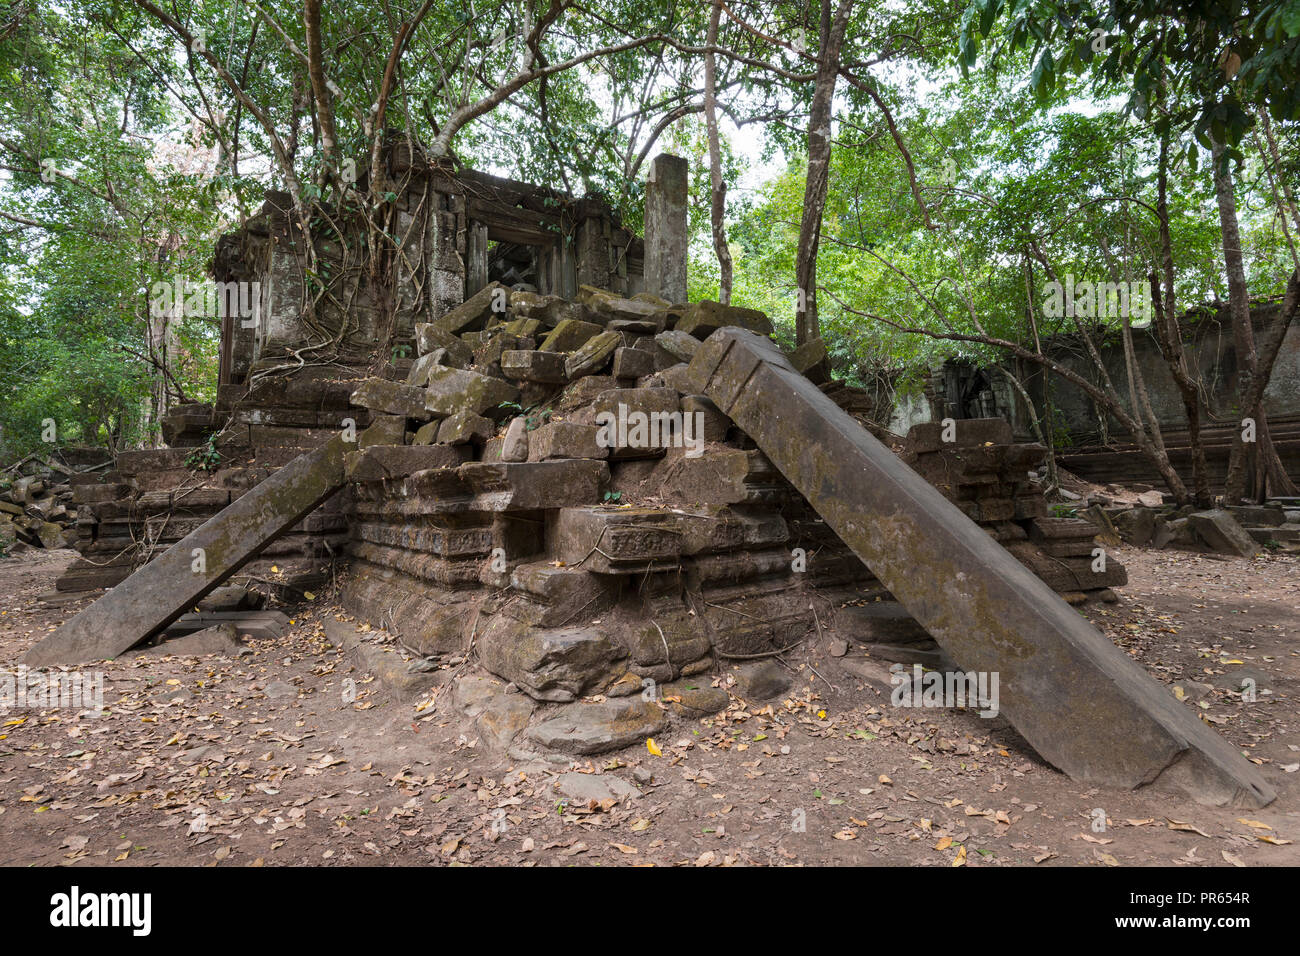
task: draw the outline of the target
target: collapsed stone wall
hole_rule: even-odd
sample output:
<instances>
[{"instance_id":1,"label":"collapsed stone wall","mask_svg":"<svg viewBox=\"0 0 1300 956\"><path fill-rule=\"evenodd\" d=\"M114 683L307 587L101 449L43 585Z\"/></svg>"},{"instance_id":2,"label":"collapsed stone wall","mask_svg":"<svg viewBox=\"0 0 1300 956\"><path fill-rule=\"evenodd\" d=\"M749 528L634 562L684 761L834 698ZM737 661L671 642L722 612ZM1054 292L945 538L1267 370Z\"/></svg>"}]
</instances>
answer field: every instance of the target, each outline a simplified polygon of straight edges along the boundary
<instances>
[{"instance_id":1,"label":"collapsed stone wall","mask_svg":"<svg viewBox=\"0 0 1300 956\"><path fill-rule=\"evenodd\" d=\"M307 244L286 193L268 192L263 206L242 228L219 239L212 271L218 284L245 283L240 300L254 304L249 315L226 314L222 320L220 379L228 403L238 387L295 367L329 365L362 368L411 351L415 324L442 315L496 279L514 287L572 298L583 283L631 294L642 290L644 245L602 200L572 198L557 191L426 160L418 150L412 158L405 142L396 142L383 152L390 198L382 205L387 218L378 224L361 222L346 207L323 210L313 244L315 262L307 261ZM356 189L368 188L365 176Z\"/></svg>"},{"instance_id":2,"label":"collapsed stone wall","mask_svg":"<svg viewBox=\"0 0 1300 956\"><path fill-rule=\"evenodd\" d=\"M62 446L47 457L32 453L0 472L0 553L13 553L26 546L54 549L70 546L75 540L76 505L73 499L72 484L109 464L111 459L105 450L86 446Z\"/></svg>"},{"instance_id":3,"label":"collapsed stone wall","mask_svg":"<svg viewBox=\"0 0 1300 956\"><path fill-rule=\"evenodd\" d=\"M347 420L365 428L369 418L348 401L358 380L392 361L402 373L410 364L416 323L443 315L503 274L516 290L573 295L583 281L631 293L642 287L643 243L603 203L468 170L453 171L396 142L383 152L390 183L398 183L389 207L392 235L402 237L396 267L378 278L362 266L367 232L335 208L327 218L341 227L342 236L323 226L315 241L319 282L308 281L302 232L294 224L288 194L268 192L260 212L218 242L212 270L218 284L244 284L228 301L251 305L249 314L222 314L218 394L216 404L193 403L170 408L161 425L167 449L147 449L120 454L111 471L71 478L67 506L73 546L83 555L57 582L58 591L79 592L114 586L287 462L339 432ZM321 586L347 530L337 501L303 521L242 571L239 579L290 600Z\"/></svg>"},{"instance_id":4,"label":"collapsed stone wall","mask_svg":"<svg viewBox=\"0 0 1300 956\"><path fill-rule=\"evenodd\" d=\"M393 635L418 657L470 657L536 701L563 703L594 694L628 696L645 681L670 682L733 660L755 660L781 653L825 625L855 636L884 660L938 662L938 647L740 429L690 383L686 365L709 334L729 325L771 335L765 314L711 302L673 303L638 290L637 239L618 233L594 206L578 219L579 249L566 261L559 248L531 261L530 281L492 281L487 241L526 243L544 202L508 184L430 170L420 189L397 203L413 229L438 231L416 269L394 275L394 289L367 289L360 279L330 327L345 333L327 360L303 320L302 289L292 230L273 196L261 217L219 249L218 276L256 278L265 312L252 328L225 323L218 403L173 408L163 425L170 448L127 453L107 475L75 485L79 560L57 582L65 592L113 586L298 456L354 429L359 447L347 456L346 489L270 544L234 580L292 601L337 579L343 606ZM1077 601L1123 583L1123 567L1093 565L1093 526L1054 517L1028 478L1045 453L1041 446L1015 443L1001 422L962 421L952 436L919 425L897 449L903 458L1056 590ZM830 380L825 347L815 340L792 354L791 364L850 414L870 408L865 393ZM581 741L554 725L540 733L548 746L591 753L619 736ZM382 350L377 304L387 299L407 347Z\"/></svg>"},{"instance_id":5,"label":"collapsed stone wall","mask_svg":"<svg viewBox=\"0 0 1300 956\"><path fill-rule=\"evenodd\" d=\"M101 478L74 483L72 490L78 509L74 546L80 555L55 582L57 591L78 593L113 587L126 579L136 569L161 554L290 461L319 444L318 429L261 426L249 439L250 426L232 424L210 446L216 450L211 471L201 467L209 446L150 449L119 454L115 467ZM252 586L281 600L292 601L323 587L329 581L332 561L340 556L348 533L340 502L335 499L304 519L291 532L272 543L238 573L235 582Z\"/></svg>"},{"instance_id":6,"label":"collapsed stone wall","mask_svg":"<svg viewBox=\"0 0 1300 956\"><path fill-rule=\"evenodd\" d=\"M777 652L840 614L852 618L847 628L887 659L932 660L937 649L873 576L739 430L706 397L691 394L685 366L703 339L724 324L771 332L766 316L709 302L676 306L643 293L631 299L586 286L574 301L492 284L433 322L416 324L416 356L394 358L380 378L315 369L256 382L228 406L224 427L213 442L221 463L210 472L194 467L199 446L127 453L104 481L78 485L82 558L59 580L59 589L76 591L114 585L274 471L352 422L365 432L349 463L349 491L310 516L243 570L236 580L290 600L322 587L346 553L340 596L352 610L399 635L410 651L427 656L477 653L487 668L543 700L564 700L648 678L662 682L704 671L718 662ZM1101 573L1092 566L1093 526L1086 521L1047 518L1047 505L1027 479L1044 454L1041 446L1014 444L1001 421L962 421L949 442L931 426L917 426L901 449L904 458L1057 590L1076 600L1123 582L1123 568L1112 560ZM603 443L601 421L643 418L671 423L655 442L616 431ZM194 440L214 424L200 412L184 408L168 421L173 441ZM855 397L827 380L823 389L851 406ZM817 355L801 357L817 375Z\"/></svg>"},{"instance_id":7,"label":"collapsed stone wall","mask_svg":"<svg viewBox=\"0 0 1300 956\"><path fill-rule=\"evenodd\" d=\"M492 287L416 332L419 353L402 382L372 377L351 398L370 412L372 425L349 460L350 570L341 577L344 604L422 656L477 656L485 668L540 701L567 701L597 693L613 694L710 670L718 661L754 659L784 651L823 624L857 635L886 659L937 659L937 650L866 568L723 413L689 386L686 364L707 335L728 324L771 334L766 315L710 302L676 306L643 293L630 299L585 286L575 302ZM1048 518L1046 501L1030 484L1030 470L1044 458L1042 446L1011 443L1005 422L961 422L952 442L922 426L909 437L904 457L1053 587L1077 600L1124 582L1122 565L1093 570L1093 526L1086 521ZM666 423L655 438L636 435L633 423Z\"/></svg>"}]
</instances>

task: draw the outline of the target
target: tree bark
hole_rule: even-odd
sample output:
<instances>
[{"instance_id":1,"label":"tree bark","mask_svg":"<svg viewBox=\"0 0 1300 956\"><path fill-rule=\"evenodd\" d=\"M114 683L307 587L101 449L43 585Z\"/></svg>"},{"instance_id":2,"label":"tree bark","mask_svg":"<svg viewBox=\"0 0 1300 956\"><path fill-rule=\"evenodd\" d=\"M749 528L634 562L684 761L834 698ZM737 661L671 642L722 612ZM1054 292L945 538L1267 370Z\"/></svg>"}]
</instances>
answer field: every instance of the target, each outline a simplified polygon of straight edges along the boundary
<instances>
[{"instance_id":1,"label":"tree bark","mask_svg":"<svg viewBox=\"0 0 1300 956\"><path fill-rule=\"evenodd\" d=\"M1255 345L1255 331L1251 319L1251 301L1245 280L1245 265L1242 254L1242 239L1236 214L1236 196L1223 144L1213 141L1214 195L1218 201L1219 229L1223 236L1223 260L1227 273L1227 292L1232 323L1232 344L1236 353L1236 375L1243 418L1255 419L1255 442L1244 441L1245 425L1238 429L1232 441L1224 497L1232 503L1248 497L1260 503L1270 494L1296 494L1296 487L1287 474L1269 431L1269 422L1264 413L1264 390L1269 381ZM1278 325L1284 335L1291 316L1281 315ZM1267 372L1274 371L1271 361ZM1253 468L1253 481L1248 473Z\"/></svg>"},{"instance_id":2,"label":"tree bark","mask_svg":"<svg viewBox=\"0 0 1300 956\"><path fill-rule=\"evenodd\" d=\"M1123 311L1121 333L1130 405L1137 420L1144 423L1149 430L1152 444L1158 453L1167 459L1167 451L1159 421L1151 402L1144 375L1136 359L1130 314L1132 310L1130 301L1130 308ZM1107 259L1113 283L1119 284L1120 275L1112 257L1108 242L1102 237L1101 248ZM1125 257L1124 282L1132 289L1132 274L1129 259Z\"/></svg>"},{"instance_id":3,"label":"tree bark","mask_svg":"<svg viewBox=\"0 0 1300 956\"><path fill-rule=\"evenodd\" d=\"M304 26L307 48L309 77L316 106L316 112L321 134L322 166L322 181L333 168L337 137L331 93L325 76L323 58L323 46L321 34L321 0L304 0Z\"/></svg>"},{"instance_id":4,"label":"tree bark","mask_svg":"<svg viewBox=\"0 0 1300 956\"><path fill-rule=\"evenodd\" d=\"M1043 396L1045 424L1040 426L1036 409L1026 390L1019 381L1015 383L1034 421L1037 434L1047 450L1046 469L1047 489L1054 492L1060 485L1055 450L1054 411L1050 388L1044 376ZM1027 252L1022 260L1025 281L1026 303L1026 319L1033 338L1035 350L1039 355L1043 353L1034 304L1033 277L1032 261ZM1018 362L1018 369L1024 365Z\"/></svg>"},{"instance_id":5,"label":"tree bark","mask_svg":"<svg viewBox=\"0 0 1300 956\"><path fill-rule=\"evenodd\" d=\"M1262 406L1262 399L1287 332L1300 307L1300 271L1292 273L1278 317L1263 334L1262 343L1257 354L1257 367L1248 393L1242 397L1243 407ZM1282 496L1294 496L1300 494L1295 483L1286 472L1267 431L1257 431L1256 435L1259 451L1265 462L1263 475L1267 492ZM1241 500L1233 496L1235 489L1246 489L1247 448L1239 430L1234 440L1230 453L1226 498L1231 501Z\"/></svg>"},{"instance_id":6,"label":"tree bark","mask_svg":"<svg viewBox=\"0 0 1300 956\"><path fill-rule=\"evenodd\" d=\"M807 130L808 164L796 262L796 281L799 294L796 311L796 342L800 345L820 335L816 295L816 269L821 225L827 197L832 139L833 96L840 67L840 58L849 15L853 0L841 0L833 13L830 0L821 0L820 7L818 63Z\"/></svg>"},{"instance_id":7,"label":"tree bark","mask_svg":"<svg viewBox=\"0 0 1300 956\"><path fill-rule=\"evenodd\" d=\"M719 300L724 304L730 304L733 281L733 262L727 242L724 219L725 215L726 184L722 176L720 142L717 117L716 88L716 57L711 48L716 47L723 0L714 0L705 44L711 49L705 54L704 73L704 104L710 164L711 190L711 216L712 238L720 269Z\"/></svg>"},{"instance_id":8,"label":"tree bark","mask_svg":"<svg viewBox=\"0 0 1300 956\"><path fill-rule=\"evenodd\" d=\"M1200 386L1189 373L1180 327L1175 310L1174 264L1167 201L1169 156L1169 136L1167 132L1161 139L1158 167L1156 211L1160 238L1163 285L1163 299L1161 295L1161 279L1153 272L1149 278L1154 315L1152 326L1163 357L1179 391L1188 425L1189 446L1193 463L1193 488L1197 506L1208 507L1212 502L1206 458L1200 435Z\"/></svg>"},{"instance_id":9,"label":"tree bark","mask_svg":"<svg viewBox=\"0 0 1300 956\"><path fill-rule=\"evenodd\" d=\"M1236 431L1230 455L1225 497L1231 503L1248 497L1261 503L1272 489L1277 494L1289 494L1296 488L1287 475L1272 443L1262 402L1266 379L1257 384L1260 368L1253 330L1232 176L1223 144L1214 139L1212 146L1214 184L1220 221L1238 378L1238 390L1242 417L1254 419L1255 442L1244 441L1245 425ZM1247 463L1254 465L1254 479L1248 488Z\"/></svg>"}]
</instances>

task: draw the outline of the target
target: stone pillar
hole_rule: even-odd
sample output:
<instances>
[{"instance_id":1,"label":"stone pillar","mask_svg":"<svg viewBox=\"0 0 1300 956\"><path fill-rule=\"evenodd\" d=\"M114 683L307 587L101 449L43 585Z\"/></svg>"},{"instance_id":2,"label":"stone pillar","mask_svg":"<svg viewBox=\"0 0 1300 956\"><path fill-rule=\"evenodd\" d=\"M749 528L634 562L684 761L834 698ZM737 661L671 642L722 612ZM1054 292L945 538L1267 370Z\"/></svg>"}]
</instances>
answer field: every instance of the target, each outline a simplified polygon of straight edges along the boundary
<instances>
[{"instance_id":1,"label":"stone pillar","mask_svg":"<svg viewBox=\"0 0 1300 956\"><path fill-rule=\"evenodd\" d=\"M684 158L661 153L652 160L646 190L644 280L645 290L675 304L687 302L687 162Z\"/></svg>"}]
</instances>

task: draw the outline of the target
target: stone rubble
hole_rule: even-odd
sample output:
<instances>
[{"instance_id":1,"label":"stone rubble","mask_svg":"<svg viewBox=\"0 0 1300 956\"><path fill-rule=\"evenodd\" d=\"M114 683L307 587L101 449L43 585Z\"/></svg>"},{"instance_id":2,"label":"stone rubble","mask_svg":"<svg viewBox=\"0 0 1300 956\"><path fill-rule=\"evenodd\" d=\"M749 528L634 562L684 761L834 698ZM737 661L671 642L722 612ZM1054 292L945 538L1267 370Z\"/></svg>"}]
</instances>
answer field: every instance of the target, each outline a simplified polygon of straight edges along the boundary
<instances>
[{"instance_id":1,"label":"stone rubble","mask_svg":"<svg viewBox=\"0 0 1300 956\"><path fill-rule=\"evenodd\" d=\"M933 642L709 397L691 391L683 362L702 344L693 332L770 327L758 314L713 303L675 306L643 293L628 298L584 286L573 304L525 291L507 291L503 312L491 308L498 287L489 287L445 320L416 324L416 355L390 366L390 376L336 381L318 377L255 386L230 404L231 421L219 442L237 432L248 460L224 462L210 475L180 470L180 450L155 450L127 460L128 500L93 503L88 561L158 515L175 529L156 538L155 553L213 516L234 497L224 486L250 484L261 461L284 460L331 424L368 423L343 465L348 493L288 535L300 557L291 580L299 590L320 586L332 556L346 557L340 595L349 611L398 633L411 651L433 657L474 653L485 668L542 704L570 704L620 685L646 688L713 670L722 662L786 649L817 628L810 596L826 607L821 623L854 635L870 652L889 661L939 660ZM1090 573L1093 528L1087 522L1048 518L1046 502L1026 480L1043 455L1041 446L1013 444L1002 421L964 421L951 444L940 441L934 426L917 426L909 436L903 457L1038 574L1072 598L1124 583L1118 561L1103 576ZM64 575L78 586L122 581L130 565L111 564ZM619 416L663 424L655 442L597 424ZM513 331L560 316L549 334L525 348ZM161 495L151 489L198 479L197 489ZM286 588L284 547L270 563ZM329 408L308 416L307 401ZM124 520L126 534L104 535Z\"/></svg>"}]
</instances>

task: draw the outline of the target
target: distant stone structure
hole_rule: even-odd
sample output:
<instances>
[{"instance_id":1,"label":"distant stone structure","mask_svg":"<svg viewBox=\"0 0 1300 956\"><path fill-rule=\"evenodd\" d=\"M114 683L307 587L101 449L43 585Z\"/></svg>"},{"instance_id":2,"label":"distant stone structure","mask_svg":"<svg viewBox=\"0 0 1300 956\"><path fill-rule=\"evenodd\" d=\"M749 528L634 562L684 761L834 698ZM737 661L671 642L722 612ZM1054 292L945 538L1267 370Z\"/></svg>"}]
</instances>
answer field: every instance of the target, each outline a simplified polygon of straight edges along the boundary
<instances>
[{"instance_id":1,"label":"distant stone structure","mask_svg":"<svg viewBox=\"0 0 1300 956\"><path fill-rule=\"evenodd\" d=\"M1041 416L1050 394L1057 429L1066 439L1058 449L1061 464L1077 476L1098 483L1164 484L1155 466L1137 449L1127 431L1078 387L1029 363L1022 363L1023 384ZM1202 435L1212 489L1222 492L1233 437L1239 429L1237 364L1228 308L1222 303L1191 310L1181 320L1191 373L1203 384L1208 407L1202 412ZM1009 421L1016 436L1024 440L1033 434L1032 418L1021 394L1003 370L950 359L932 371L921 400L903 399L893 413L899 432L914 423L951 417L957 419L999 417ZM1134 329L1134 361L1142 375L1173 466L1190 485L1193 468L1181 395L1150 329ZM1300 325L1293 323L1285 335L1264 400L1273 442L1287 471L1300 480ZM1047 353L1090 381L1098 378L1082 342L1073 334L1044 340ZM1098 350L1125 408L1130 404L1124 350L1116 337L1097 334ZM1253 303L1252 313L1257 339L1282 306L1275 301Z\"/></svg>"}]
</instances>

